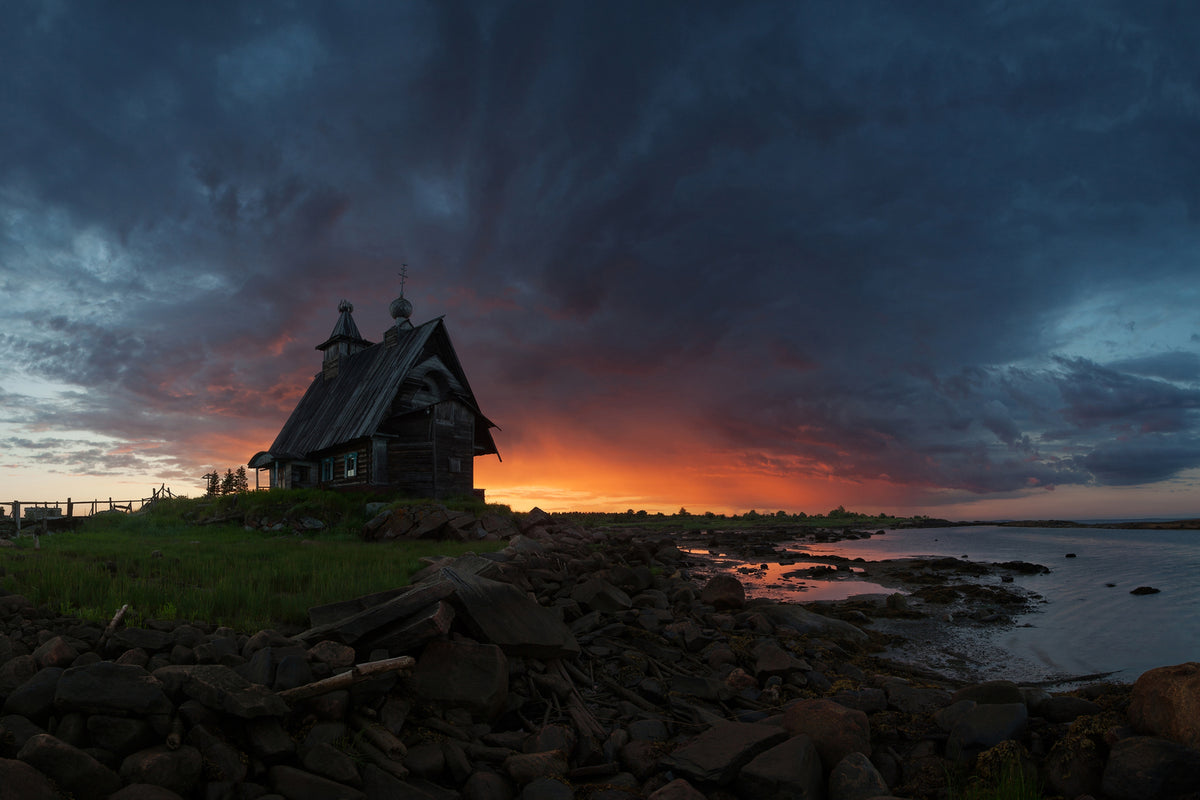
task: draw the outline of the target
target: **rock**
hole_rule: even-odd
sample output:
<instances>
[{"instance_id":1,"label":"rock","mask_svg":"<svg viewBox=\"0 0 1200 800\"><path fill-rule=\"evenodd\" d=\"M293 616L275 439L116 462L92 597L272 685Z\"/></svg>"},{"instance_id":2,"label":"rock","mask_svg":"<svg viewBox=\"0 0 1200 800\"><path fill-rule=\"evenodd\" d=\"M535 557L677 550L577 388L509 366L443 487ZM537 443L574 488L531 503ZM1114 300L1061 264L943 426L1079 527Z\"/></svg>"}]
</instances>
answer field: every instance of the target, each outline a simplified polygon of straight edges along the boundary
<instances>
[{"instance_id":1,"label":"rock","mask_svg":"<svg viewBox=\"0 0 1200 800\"><path fill-rule=\"evenodd\" d=\"M248 681L229 667L213 664L174 665L161 668L155 671L154 676L162 681L163 685L173 687L211 709L243 719L248 719L265 716L285 716L290 710L284 701L265 687Z\"/></svg>"},{"instance_id":2,"label":"rock","mask_svg":"<svg viewBox=\"0 0 1200 800\"><path fill-rule=\"evenodd\" d=\"M19 655L12 658L0 665L0 696L7 696L17 688L32 678L39 670L36 660L31 655Z\"/></svg>"},{"instance_id":3,"label":"rock","mask_svg":"<svg viewBox=\"0 0 1200 800\"><path fill-rule=\"evenodd\" d=\"M107 800L184 800L180 795L164 787L148 784L135 784L127 785L117 792L109 796Z\"/></svg>"},{"instance_id":4,"label":"rock","mask_svg":"<svg viewBox=\"0 0 1200 800\"><path fill-rule=\"evenodd\" d=\"M93 745L123 757L137 750L150 746L156 735L151 725L143 719L102 715L90 715L87 719L88 738Z\"/></svg>"},{"instance_id":5,"label":"rock","mask_svg":"<svg viewBox=\"0 0 1200 800\"><path fill-rule=\"evenodd\" d=\"M567 756L562 751L554 750L544 752L515 754L505 759L503 766L504 771L519 785L527 784L539 777L562 777L566 775L568 768Z\"/></svg>"},{"instance_id":6,"label":"rock","mask_svg":"<svg viewBox=\"0 0 1200 800\"><path fill-rule=\"evenodd\" d=\"M971 700L980 704L1001 704L1024 703L1024 697L1019 687L1011 681L1005 680L993 680L961 688L952 694L949 702L954 703L963 700Z\"/></svg>"},{"instance_id":7,"label":"rock","mask_svg":"<svg viewBox=\"0 0 1200 800\"><path fill-rule=\"evenodd\" d=\"M37 734L29 739L20 750L17 757L50 778L61 788L73 794L81 800L104 797L116 791L121 785L121 780L115 772L101 764L89 754L48 734Z\"/></svg>"},{"instance_id":8,"label":"rock","mask_svg":"<svg viewBox=\"0 0 1200 800\"><path fill-rule=\"evenodd\" d=\"M570 595L571 599L578 603L583 607L593 611L611 613L618 612L632 607L632 600L626 592L603 579L592 577L574 586Z\"/></svg>"},{"instance_id":9,"label":"rock","mask_svg":"<svg viewBox=\"0 0 1200 800\"><path fill-rule=\"evenodd\" d=\"M887 697L884 690L870 687L860 689L839 691L831 699L844 706L869 714L886 710L888 706Z\"/></svg>"},{"instance_id":10,"label":"rock","mask_svg":"<svg viewBox=\"0 0 1200 800\"><path fill-rule=\"evenodd\" d=\"M757 756L787 738L789 733L777 726L753 723L725 722L715 725L678 748L661 760L661 764L698 783L725 785L733 781L741 769Z\"/></svg>"},{"instance_id":11,"label":"rock","mask_svg":"<svg viewBox=\"0 0 1200 800\"><path fill-rule=\"evenodd\" d=\"M802 672L812 669L810 665L794 656L774 642L767 640L754 647L753 652L755 659L754 674L761 680L774 675L784 677L794 672Z\"/></svg>"},{"instance_id":12,"label":"rock","mask_svg":"<svg viewBox=\"0 0 1200 800\"><path fill-rule=\"evenodd\" d=\"M828 699L797 700L784 710L783 727L792 735L804 734L810 737L821 759L825 772L829 772L851 752L869 754L871 750L869 720L864 712L848 708Z\"/></svg>"},{"instance_id":13,"label":"rock","mask_svg":"<svg viewBox=\"0 0 1200 800\"><path fill-rule=\"evenodd\" d=\"M937 709L942 708L950 703L951 693L943 689L932 687L917 687L897 679L886 681L884 687L889 707L902 712L912 714L918 714L929 713Z\"/></svg>"},{"instance_id":14,"label":"rock","mask_svg":"<svg viewBox=\"0 0 1200 800\"><path fill-rule=\"evenodd\" d=\"M437 705L466 709L482 719L492 719L504 709L508 694L508 662L502 650L496 645L455 641L431 642L421 654L409 682L411 690L421 701Z\"/></svg>"},{"instance_id":15,"label":"rock","mask_svg":"<svg viewBox=\"0 0 1200 800\"><path fill-rule=\"evenodd\" d=\"M331 800L365 800L366 796L363 791L287 765L278 765L270 768L268 772L269 783L274 791L290 800L314 800L327 798Z\"/></svg>"},{"instance_id":16,"label":"rock","mask_svg":"<svg viewBox=\"0 0 1200 800\"><path fill-rule=\"evenodd\" d=\"M184 796L189 796L200 777L203 763L201 753L197 748L185 745L173 750L163 744L133 753L121 761L120 776L125 782L150 784L163 787Z\"/></svg>"},{"instance_id":17,"label":"rock","mask_svg":"<svg viewBox=\"0 0 1200 800\"><path fill-rule=\"evenodd\" d=\"M355 648L329 640L322 640L307 650L308 659L325 664L334 670L351 667L355 664L356 658Z\"/></svg>"},{"instance_id":18,"label":"rock","mask_svg":"<svg viewBox=\"0 0 1200 800\"><path fill-rule=\"evenodd\" d=\"M579 646L570 630L553 611L536 603L513 585L466 573L461 574L451 568L444 568L441 574L455 587L454 601L460 609L468 626L479 633L483 639L500 647L506 654L545 659L572 657L579 654Z\"/></svg>"},{"instance_id":19,"label":"rock","mask_svg":"<svg viewBox=\"0 0 1200 800\"><path fill-rule=\"evenodd\" d=\"M866 644L868 640L867 634L852 624L844 621L822 616L794 604L780 603L765 606L760 609L774 624L789 627L801 634L823 637L840 643L858 647Z\"/></svg>"},{"instance_id":20,"label":"rock","mask_svg":"<svg viewBox=\"0 0 1200 800\"><path fill-rule=\"evenodd\" d=\"M705 800L705 795L690 784L686 779L678 778L663 786L651 793L648 800ZM797 796L795 800L807 800L802 796Z\"/></svg>"},{"instance_id":21,"label":"rock","mask_svg":"<svg viewBox=\"0 0 1200 800\"><path fill-rule=\"evenodd\" d=\"M59 800L60 795L53 782L32 766L19 760L0 758L0 800Z\"/></svg>"},{"instance_id":22,"label":"rock","mask_svg":"<svg viewBox=\"0 0 1200 800\"><path fill-rule=\"evenodd\" d=\"M440 744L435 742L431 742L411 746L404 758L404 764L411 774L419 778L434 779L441 774L445 766L445 759L443 750Z\"/></svg>"},{"instance_id":23,"label":"rock","mask_svg":"<svg viewBox=\"0 0 1200 800\"><path fill-rule=\"evenodd\" d=\"M174 634L161 631L138 628L124 628L116 631L109 641L108 652L116 652L134 649L141 649L151 653L170 649L176 642Z\"/></svg>"},{"instance_id":24,"label":"rock","mask_svg":"<svg viewBox=\"0 0 1200 800\"><path fill-rule=\"evenodd\" d=\"M267 762L276 762L292 754L296 744L283 728L279 719L274 717L258 717L245 721L246 741L252 753Z\"/></svg>"},{"instance_id":25,"label":"rock","mask_svg":"<svg viewBox=\"0 0 1200 800\"><path fill-rule=\"evenodd\" d=\"M192 746L198 748L203 756L206 776L211 780L236 783L244 780L248 771L247 765L248 757L223 740L208 731L204 724L193 725L189 732L187 740Z\"/></svg>"},{"instance_id":26,"label":"rock","mask_svg":"<svg viewBox=\"0 0 1200 800\"><path fill-rule=\"evenodd\" d=\"M829 781L829 800L864 800L889 795L889 789L885 781L865 754L858 752L853 752L844 757L832 770Z\"/></svg>"},{"instance_id":27,"label":"rock","mask_svg":"<svg viewBox=\"0 0 1200 800\"><path fill-rule=\"evenodd\" d=\"M135 715L169 714L173 707L164 692L162 683L143 668L102 661L80 667L71 667L63 672L56 685L55 704L59 709L98 714Z\"/></svg>"},{"instance_id":28,"label":"rock","mask_svg":"<svg viewBox=\"0 0 1200 800\"><path fill-rule=\"evenodd\" d=\"M1051 697L1036 705L1036 713L1051 723L1069 723L1081 716L1101 713L1101 707L1092 701L1069 695Z\"/></svg>"},{"instance_id":29,"label":"rock","mask_svg":"<svg viewBox=\"0 0 1200 800\"><path fill-rule=\"evenodd\" d=\"M824 793L823 771L820 757L811 739L802 733L780 743L760 754L741 769L736 784L737 791L745 797L764 798L788 798L792 800L821 800Z\"/></svg>"},{"instance_id":30,"label":"rock","mask_svg":"<svg viewBox=\"0 0 1200 800\"><path fill-rule=\"evenodd\" d=\"M1138 731L1178 742L1200 751L1200 662L1188 662L1181 664L1152 669L1140 675L1133 686L1128 713L1129 721Z\"/></svg>"},{"instance_id":31,"label":"rock","mask_svg":"<svg viewBox=\"0 0 1200 800\"><path fill-rule=\"evenodd\" d=\"M1147 586L1140 586L1128 592L1132 595L1148 595L1160 593L1162 591L1158 588Z\"/></svg>"},{"instance_id":32,"label":"rock","mask_svg":"<svg viewBox=\"0 0 1200 800\"><path fill-rule=\"evenodd\" d=\"M520 795L520 800L574 800L575 793L571 786L558 778L542 777L534 780L525 786Z\"/></svg>"},{"instance_id":33,"label":"rock","mask_svg":"<svg viewBox=\"0 0 1200 800\"><path fill-rule=\"evenodd\" d=\"M33 658L41 668L52 667L67 668L80 654L61 636L57 636L50 639L38 647L32 654Z\"/></svg>"},{"instance_id":34,"label":"rock","mask_svg":"<svg viewBox=\"0 0 1200 800\"><path fill-rule=\"evenodd\" d=\"M512 800L515 794L510 781L498 773L484 770L480 770L472 773L462 787L463 800Z\"/></svg>"},{"instance_id":35,"label":"rock","mask_svg":"<svg viewBox=\"0 0 1200 800\"><path fill-rule=\"evenodd\" d=\"M302 764L305 769L316 774L342 784L358 786L362 783L355 760L331 744L322 742L306 750L302 759Z\"/></svg>"},{"instance_id":36,"label":"rock","mask_svg":"<svg viewBox=\"0 0 1200 800\"><path fill-rule=\"evenodd\" d=\"M35 735L47 732L23 716L17 715L7 715L0 719L0 751L7 752L12 756L31 738Z\"/></svg>"},{"instance_id":37,"label":"rock","mask_svg":"<svg viewBox=\"0 0 1200 800\"><path fill-rule=\"evenodd\" d=\"M1028 720L1028 711L1023 703L988 703L977 705L966 712L951 729L946 746L946 756L953 760L964 758L974 753L994 746L1005 740L1018 738L1025 728Z\"/></svg>"},{"instance_id":38,"label":"rock","mask_svg":"<svg viewBox=\"0 0 1200 800\"><path fill-rule=\"evenodd\" d=\"M1148 797L1163 800L1177 796L1193 796L1200 784L1200 752L1173 741L1154 737L1135 736L1118 741L1112 746L1103 776L1101 789L1104 795L1114 800L1143 800Z\"/></svg>"},{"instance_id":39,"label":"rock","mask_svg":"<svg viewBox=\"0 0 1200 800\"><path fill-rule=\"evenodd\" d=\"M743 584L734 577L727 575L716 575L709 580L701 591L700 599L703 604L711 605L718 610L731 609L740 609L745 603L745 590Z\"/></svg>"},{"instance_id":40,"label":"rock","mask_svg":"<svg viewBox=\"0 0 1200 800\"><path fill-rule=\"evenodd\" d=\"M1105 758L1100 746L1092 736L1069 735L1057 741L1043 762L1042 769L1046 780L1056 793L1066 798L1074 798L1082 796L1099 794L1105 763Z\"/></svg>"},{"instance_id":41,"label":"rock","mask_svg":"<svg viewBox=\"0 0 1200 800\"><path fill-rule=\"evenodd\" d=\"M16 714L32 720L43 720L53 708L57 683L64 670L56 667L48 667L42 669L20 686L13 690L3 705L4 714Z\"/></svg>"}]
</instances>

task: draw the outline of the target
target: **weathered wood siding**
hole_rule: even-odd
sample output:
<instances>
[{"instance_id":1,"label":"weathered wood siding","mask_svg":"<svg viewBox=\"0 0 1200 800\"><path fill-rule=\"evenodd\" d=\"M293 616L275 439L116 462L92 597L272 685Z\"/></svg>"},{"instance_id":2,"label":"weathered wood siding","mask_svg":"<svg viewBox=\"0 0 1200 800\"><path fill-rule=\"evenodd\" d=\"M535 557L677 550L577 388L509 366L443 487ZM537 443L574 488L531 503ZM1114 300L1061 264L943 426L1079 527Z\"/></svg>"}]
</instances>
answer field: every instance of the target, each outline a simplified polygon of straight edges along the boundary
<instances>
[{"instance_id":1,"label":"weathered wood siding","mask_svg":"<svg viewBox=\"0 0 1200 800\"><path fill-rule=\"evenodd\" d=\"M475 415L468 407L454 400L448 400L431 407L428 412L409 415L389 427L396 437L387 440L387 465L388 485L408 494L427 497L443 497L472 494L473 485L474 427Z\"/></svg>"}]
</instances>

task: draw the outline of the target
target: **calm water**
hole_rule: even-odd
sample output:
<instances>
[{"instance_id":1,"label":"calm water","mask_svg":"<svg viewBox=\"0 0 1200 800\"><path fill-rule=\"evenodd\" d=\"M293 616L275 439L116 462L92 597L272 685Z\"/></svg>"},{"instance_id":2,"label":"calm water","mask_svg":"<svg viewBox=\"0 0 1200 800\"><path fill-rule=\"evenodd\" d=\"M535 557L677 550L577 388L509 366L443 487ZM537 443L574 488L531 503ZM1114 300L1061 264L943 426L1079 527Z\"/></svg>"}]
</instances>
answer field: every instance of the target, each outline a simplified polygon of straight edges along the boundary
<instances>
[{"instance_id":1,"label":"calm water","mask_svg":"<svg viewBox=\"0 0 1200 800\"><path fill-rule=\"evenodd\" d=\"M1049 575L1015 576L1016 583L1045 597L1037 612L1018 617L1018 624L1032 626L997 629L987 635L986 647L966 641L962 647L985 656L988 677L1007 677L1017 680L1042 680L1111 671L1116 679L1131 681L1148 668L1200 659L1200 531L1177 531L1015 528L983 526L895 531L866 539L826 544L793 544L786 547L797 554L834 555L871 560L920 556L955 556L983 562L1022 560L1042 564L1053 570ZM1135 596L1128 593L1139 585L1160 588L1160 594ZM795 601L821 599L818 592L795 594ZM862 593L878 592L878 586L863 584Z\"/></svg>"}]
</instances>

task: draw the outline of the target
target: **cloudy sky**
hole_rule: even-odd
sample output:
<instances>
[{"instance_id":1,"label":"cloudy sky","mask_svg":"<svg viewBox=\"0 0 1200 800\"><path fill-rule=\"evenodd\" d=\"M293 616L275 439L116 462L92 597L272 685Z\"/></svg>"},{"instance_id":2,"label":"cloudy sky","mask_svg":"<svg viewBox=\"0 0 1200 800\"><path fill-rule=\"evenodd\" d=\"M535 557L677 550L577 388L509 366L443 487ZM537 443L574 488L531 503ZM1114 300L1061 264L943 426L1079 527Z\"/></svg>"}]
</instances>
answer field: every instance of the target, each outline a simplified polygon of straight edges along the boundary
<instances>
[{"instance_id":1,"label":"cloudy sky","mask_svg":"<svg viewBox=\"0 0 1200 800\"><path fill-rule=\"evenodd\" d=\"M84 3L6 0L0 35L0 501L146 495L153 484L198 494L208 469L235 467L267 447L314 373L344 297L365 337L380 339L406 262L415 322L443 314L484 412L498 423L501 455L476 460L476 483L513 507L822 512L834 507L966 517L1120 517L1200 515L1200 5L1184 2L640 2Z\"/></svg>"}]
</instances>

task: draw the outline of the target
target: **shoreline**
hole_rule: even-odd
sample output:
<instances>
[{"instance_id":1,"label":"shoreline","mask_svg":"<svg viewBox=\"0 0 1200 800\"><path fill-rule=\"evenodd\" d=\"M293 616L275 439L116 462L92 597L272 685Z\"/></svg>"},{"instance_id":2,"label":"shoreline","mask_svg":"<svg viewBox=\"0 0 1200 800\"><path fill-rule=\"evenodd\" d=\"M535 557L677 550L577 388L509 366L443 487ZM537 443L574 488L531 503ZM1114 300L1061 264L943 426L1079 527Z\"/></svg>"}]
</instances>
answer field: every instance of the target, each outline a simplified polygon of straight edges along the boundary
<instances>
[{"instance_id":1,"label":"shoreline","mask_svg":"<svg viewBox=\"0 0 1200 800\"><path fill-rule=\"evenodd\" d=\"M748 599L801 604L815 612L857 625L870 635L877 655L902 667L922 669L931 676L959 685L1006 678L1025 685L1068 691L1088 682L1109 680L1121 670L1082 673L1054 672L1047 665L1028 661L995 641L1006 632L1033 623L1016 621L1018 617L1038 613L1043 596L1016 583L1018 576L1050 573L1045 565L1019 561L993 563L953 557L912 557L871 560L843 556L788 552L781 559L777 544L797 540L796 531L754 532L718 531L675 533L686 553L707 565L693 571L702 576L727 574L744 583ZM866 581L883 589L835 599L807 598L804 578L827 581L840 575L846 592L854 581ZM840 529L808 529L803 534L809 543L829 544L850 539L870 538L883 533ZM792 563L804 566L782 575L799 583L783 584L763 578L771 558L781 565ZM1118 678L1116 682L1130 685L1134 679Z\"/></svg>"}]
</instances>

